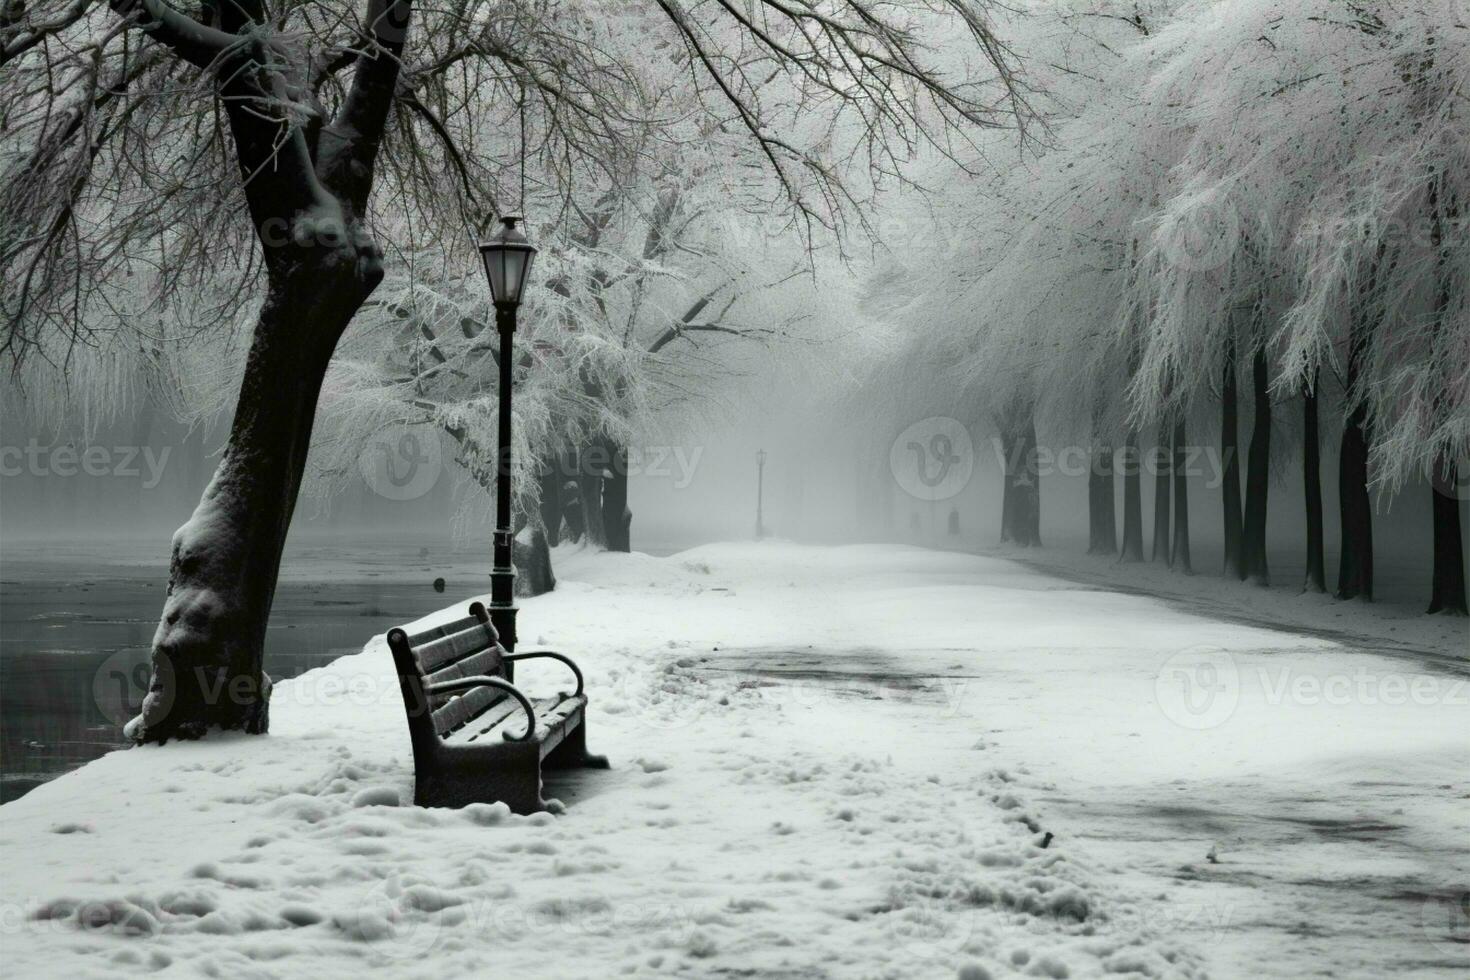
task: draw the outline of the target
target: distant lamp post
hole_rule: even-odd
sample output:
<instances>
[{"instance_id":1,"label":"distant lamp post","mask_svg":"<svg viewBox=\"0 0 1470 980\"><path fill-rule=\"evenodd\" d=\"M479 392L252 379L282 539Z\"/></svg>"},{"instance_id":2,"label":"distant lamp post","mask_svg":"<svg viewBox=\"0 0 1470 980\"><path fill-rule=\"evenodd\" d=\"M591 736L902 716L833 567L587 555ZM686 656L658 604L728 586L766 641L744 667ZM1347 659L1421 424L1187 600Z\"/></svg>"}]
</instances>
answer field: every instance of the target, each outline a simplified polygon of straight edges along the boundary
<instances>
[{"instance_id":1,"label":"distant lamp post","mask_svg":"<svg viewBox=\"0 0 1470 980\"><path fill-rule=\"evenodd\" d=\"M490 618L506 650L513 650L517 639L514 588L511 467L512 457L511 441L513 344L517 312L537 251L517 227L520 216L506 215L496 235L478 246L489 282L500 340L499 351L499 389L496 521L493 543L493 561Z\"/></svg>"},{"instance_id":2,"label":"distant lamp post","mask_svg":"<svg viewBox=\"0 0 1470 980\"><path fill-rule=\"evenodd\" d=\"M766 536L763 522L763 471L768 455L764 448L757 451L756 458L758 466L757 506L755 535L758 540Z\"/></svg>"}]
</instances>

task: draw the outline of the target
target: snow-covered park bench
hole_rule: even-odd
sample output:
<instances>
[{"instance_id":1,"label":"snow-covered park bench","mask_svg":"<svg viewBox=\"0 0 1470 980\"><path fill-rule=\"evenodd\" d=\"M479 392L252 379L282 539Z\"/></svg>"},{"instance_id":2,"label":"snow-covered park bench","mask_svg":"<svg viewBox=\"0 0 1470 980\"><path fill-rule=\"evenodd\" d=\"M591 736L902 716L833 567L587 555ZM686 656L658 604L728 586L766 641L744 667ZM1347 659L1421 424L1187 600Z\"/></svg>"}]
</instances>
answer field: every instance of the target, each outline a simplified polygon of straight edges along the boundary
<instances>
[{"instance_id":1,"label":"snow-covered park bench","mask_svg":"<svg viewBox=\"0 0 1470 980\"><path fill-rule=\"evenodd\" d=\"M515 813L526 814L546 809L541 794L541 769L585 767L606 768L607 761L586 751L585 708L582 675L573 660L552 651L506 653L483 605L475 601L467 617L412 635L397 627L387 634L403 693L415 767L415 804L425 806L461 807L473 802L505 802ZM538 658L556 659L571 669L577 681L576 692L531 700L512 683L514 662Z\"/></svg>"}]
</instances>

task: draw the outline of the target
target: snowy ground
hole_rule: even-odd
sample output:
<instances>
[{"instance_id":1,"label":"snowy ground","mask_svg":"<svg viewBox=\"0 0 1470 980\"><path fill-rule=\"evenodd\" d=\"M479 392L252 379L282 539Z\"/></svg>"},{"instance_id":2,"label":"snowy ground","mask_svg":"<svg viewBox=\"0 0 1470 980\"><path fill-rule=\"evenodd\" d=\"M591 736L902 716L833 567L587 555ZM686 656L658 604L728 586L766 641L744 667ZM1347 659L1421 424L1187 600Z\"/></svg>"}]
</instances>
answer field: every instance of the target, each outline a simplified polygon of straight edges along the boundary
<instances>
[{"instance_id":1,"label":"snowy ground","mask_svg":"<svg viewBox=\"0 0 1470 980\"><path fill-rule=\"evenodd\" d=\"M550 785L567 811L520 819L493 805L441 812L410 807L412 773L396 682L380 636L361 653L277 687L271 735L114 753L0 808L0 848L6 886L0 924L9 973L19 976L276 976L415 975L888 977L1121 976L1463 976L1470 963L1462 896L1470 885L1470 692L1450 661L1360 653L1339 641L1197 617L1148 598L1075 585L1002 560L895 547L813 548L770 543L705 547L671 557L560 554L561 587L522 609L522 639L577 655L592 698L590 740L616 767Z\"/></svg>"}]
</instances>

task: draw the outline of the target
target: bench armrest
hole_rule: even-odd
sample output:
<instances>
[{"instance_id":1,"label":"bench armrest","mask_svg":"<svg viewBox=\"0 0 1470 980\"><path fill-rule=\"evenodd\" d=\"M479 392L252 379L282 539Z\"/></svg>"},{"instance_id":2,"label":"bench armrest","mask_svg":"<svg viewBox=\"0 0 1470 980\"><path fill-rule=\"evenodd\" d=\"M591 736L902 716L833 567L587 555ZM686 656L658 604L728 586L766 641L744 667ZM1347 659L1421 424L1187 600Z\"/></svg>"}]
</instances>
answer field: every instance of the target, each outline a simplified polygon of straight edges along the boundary
<instances>
[{"instance_id":1,"label":"bench armrest","mask_svg":"<svg viewBox=\"0 0 1470 980\"><path fill-rule=\"evenodd\" d=\"M563 663L574 673L577 685L574 696L582 696L584 684L583 675L575 662L565 655L552 651L530 651L526 652L506 654L503 659L507 662L512 663L523 660L542 658L553 659Z\"/></svg>"},{"instance_id":2,"label":"bench armrest","mask_svg":"<svg viewBox=\"0 0 1470 980\"><path fill-rule=\"evenodd\" d=\"M458 693L482 686L496 687L507 692L517 700L527 715L527 729L521 736L515 736L505 733L506 741L528 741L534 734L536 725L534 709L528 699L511 683L501 678L480 675L425 686L424 690L427 695L437 695Z\"/></svg>"}]
</instances>

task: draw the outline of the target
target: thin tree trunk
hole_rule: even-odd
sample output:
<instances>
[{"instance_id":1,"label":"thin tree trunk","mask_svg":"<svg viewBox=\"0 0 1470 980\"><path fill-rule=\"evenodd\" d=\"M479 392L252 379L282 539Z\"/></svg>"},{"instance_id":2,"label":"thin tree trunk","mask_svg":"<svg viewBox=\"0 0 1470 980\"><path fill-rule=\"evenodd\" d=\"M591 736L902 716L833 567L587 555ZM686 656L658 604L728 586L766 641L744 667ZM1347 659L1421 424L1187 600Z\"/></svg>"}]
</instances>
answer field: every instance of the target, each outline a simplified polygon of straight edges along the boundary
<instances>
[{"instance_id":1,"label":"thin tree trunk","mask_svg":"<svg viewBox=\"0 0 1470 980\"><path fill-rule=\"evenodd\" d=\"M1352 405L1344 426L1339 457L1339 504L1341 528L1341 548L1337 599L1361 598L1372 602L1373 575L1372 511L1368 488L1368 446L1366 408L1357 397L1357 382L1361 359L1367 342L1367 331L1357 326L1353 332L1348 361L1347 392Z\"/></svg>"},{"instance_id":2,"label":"thin tree trunk","mask_svg":"<svg viewBox=\"0 0 1470 980\"><path fill-rule=\"evenodd\" d=\"M1028 414L1024 423L1018 425L1002 446L1006 451L1004 488L1002 502L1002 541L1016 544L1022 547L1040 547L1039 523L1040 501L1039 497L1040 483L1038 448L1033 419Z\"/></svg>"},{"instance_id":3,"label":"thin tree trunk","mask_svg":"<svg viewBox=\"0 0 1470 980\"><path fill-rule=\"evenodd\" d=\"M1038 440L1033 415L1028 411L1024 433L1026 442L1025 467L1023 476L1024 528L1026 536L1025 546L1038 548L1042 546L1040 530L1041 504L1041 478Z\"/></svg>"},{"instance_id":4,"label":"thin tree trunk","mask_svg":"<svg viewBox=\"0 0 1470 980\"><path fill-rule=\"evenodd\" d=\"M1432 475L1433 509L1433 569L1431 602L1427 612L1431 614L1467 615L1465 567L1460 514L1461 499L1458 491L1462 486L1456 461L1444 455Z\"/></svg>"},{"instance_id":5,"label":"thin tree trunk","mask_svg":"<svg viewBox=\"0 0 1470 980\"><path fill-rule=\"evenodd\" d=\"M1124 487L1124 518L1123 545L1119 562L1136 563L1144 561L1142 522L1141 485L1141 460L1136 431L1130 430L1126 435L1122 458L1122 468Z\"/></svg>"},{"instance_id":6,"label":"thin tree trunk","mask_svg":"<svg viewBox=\"0 0 1470 980\"><path fill-rule=\"evenodd\" d=\"M1266 546L1266 530L1270 476L1270 448L1272 417L1269 396L1269 373L1265 348L1260 348L1253 355L1253 371L1254 418L1249 452L1242 548L1242 564L1247 576L1259 585L1270 585Z\"/></svg>"},{"instance_id":7,"label":"thin tree trunk","mask_svg":"<svg viewBox=\"0 0 1470 980\"><path fill-rule=\"evenodd\" d=\"M1186 575L1192 575L1188 510L1187 465L1187 432L1182 413L1176 423L1173 436L1173 464L1172 469L1173 491L1173 546L1172 563L1175 570Z\"/></svg>"},{"instance_id":8,"label":"thin tree trunk","mask_svg":"<svg viewBox=\"0 0 1470 980\"><path fill-rule=\"evenodd\" d=\"M1244 580L1246 573L1242 557L1243 535L1239 438L1238 433L1238 392L1235 345L1233 339L1227 343L1221 403L1221 459L1223 479L1222 490L1224 550L1224 571L1226 576Z\"/></svg>"},{"instance_id":9,"label":"thin tree trunk","mask_svg":"<svg viewBox=\"0 0 1470 980\"><path fill-rule=\"evenodd\" d=\"M623 446L614 444L609 439L610 457L608 474L603 481L602 510L602 521L607 540L608 550L625 553L631 551L631 511L628 506L628 462L627 451Z\"/></svg>"},{"instance_id":10,"label":"thin tree trunk","mask_svg":"<svg viewBox=\"0 0 1470 980\"><path fill-rule=\"evenodd\" d=\"M1171 526L1170 521L1171 473L1171 452L1169 446L1169 431L1165 423L1160 422L1158 444L1151 458L1155 469L1155 483L1153 535L1150 560L1168 565L1172 563L1170 547Z\"/></svg>"},{"instance_id":11,"label":"thin tree trunk","mask_svg":"<svg viewBox=\"0 0 1470 980\"><path fill-rule=\"evenodd\" d=\"M1463 498L1458 462L1446 452L1435 461L1431 477L1433 525L1433 564L1431 600L1427 614L1467 615L1464 555L1461 533L1460 504ZM1449 316L1452 294L1450 269L1454 250L1444 250L1444 216L1448 216L1453 224L1459 224L1460 206L1453 195L1444 213L1440 208L1441 178L1430 181L1429 207L1433 216L1432 243L1440 253L1438 268L1440 291L1437 307L1437 322L1433 332L1433 344L1439 346L1443 325ZM1435 401L1435 418L1443 418L1449 392L1441 390Z\"/></svg>"},{"instance_id":12,"label":"thin tree trunk","mask_svg":"<svg viewBox=\"0 0 1470 980\"><path fill-rule=\"evenodd\" d=\"M200 737L212 728L260 733L267 729L270 680L262 669L265 635L283 549L305 467L321 383L338 338L378 280L332 263L329 249L305 250L291 278L271 286L258 318L247 359L230 436L218 468L193 515L174 535L167 600L153 643L151 685L139 716L127 725L128 736L141 743Z\"/></svg>"},{"instance_id":13,"label":"thin tree trunk","mask_svg":"<svg viewBox=\"0 0 1470 980\"><path fill-rule=\"evenodd\" d=\"M604 480L600 469L594 465L588 453L579 454L577 474L578 494L582 511L582 522L587 541L595 547L604 548L608 545L603 521L603 508L602 497Z\"/></svg>"},{"instance_id":14,"label":"thin tree trunk","mask_svg":"<svg viewBox=\"0 0 1470 980\"><path fill-rule=\"evenodd\" d=\"M1003 432L1001 436L1003 460L1002 467L1001 529L1000 538L1001 544L1013 542L1015 502L1014 482L1015 478L1014 469L1016 465L1016 456L1014 448L1014 441L1008 433Z\"/></svg>"},{"instance_id":15,"label":"thin tree trunk","mask_svg":"<svg viewBox=\"0 0 1470 980\"><path fill-rule=\"evenodd\" d=\"M1341 524L1341 556L1337 597L1343 599L1362 598L1371 602L1373 570L1372 516L1368 490L1368 453L1361 409L1354 409L1343 431L1339 470L1339 489Z\"/></svg>"},{"instance_id":16,"label":"thin tree trunk","mask_svg":"<svg viewBox=\"0 0 1470 980\"><path fill-rule=\"evenodd\" d=\"M560 542L563 519L563 508L560 473L554 457L550 459L543 459L538 475L539 479L539 514L546 539L548 547L556 547Z\"/></svg>"},{"instance_id":17,"label":"thin tree trunk","mask_svg":"<svg viewBox=\"0 0 1470 980\"><path fill-rule=\"evenodd\" d=\"M1089 554L1102 555L1117 555L1116 511L1113 466L1114 449L1109 445L1098 443L1093 447L1089 477L1089 517L1090 537Z\"/></svg>"},{"instance_id":18,"label":"thin tree trunk","mask_svg":"<svg viewBox=\"0 0 1470 980\"><path fill-rule=\"evenodd\" d=\"M574 453L566 453L563 458L563 465L558 477L561 484L561 500L567 540L576 543L584 540L586 533L586 512L581 499L582 484L576 477L578 456Z\"/></svg>"},{"instance_id":19,"label":"thin tree trunk","mask_svg":"<svg viewBox=\"0 0 1470 980\"><path fill-rule=\"evenodd\" d=\"M1315 372L1311 386L1304 396L1304 420L1303 465L1307 545L1306 577L1304 591L1326 593L1325 574L1323 512L1321 492L1319 426L1317 379Z\"/></svg>"}]
</instances>

